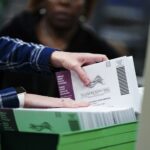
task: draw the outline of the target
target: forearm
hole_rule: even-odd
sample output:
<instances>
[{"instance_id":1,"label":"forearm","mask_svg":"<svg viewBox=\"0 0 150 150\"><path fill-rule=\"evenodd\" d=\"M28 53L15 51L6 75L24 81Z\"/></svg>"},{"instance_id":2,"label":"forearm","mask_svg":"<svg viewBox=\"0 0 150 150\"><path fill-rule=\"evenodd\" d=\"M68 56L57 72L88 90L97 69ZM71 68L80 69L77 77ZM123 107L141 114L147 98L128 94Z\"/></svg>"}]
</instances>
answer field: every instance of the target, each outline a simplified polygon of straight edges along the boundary
<instances>
[{"instance_id":1,"label":"forearm","mask_svg":"<svg viewBox=\"0 0 150 150\"><path fill-rule=\"evenodd\" d=\"M75 101L69 98L55 98L46 96L42 96L34 94L30 94L26 93L25 95L25 99L24 106L26 108L62 108L60 107L66 108L70 108L85 107L89 106L89 103L85 101Z\"/></svg>"},{"instance_id":2,"label":"forearm","mask_svg":"<svg viewBox=\"0 0 150 150\"><path fill-rule=\"evenodd\" d=\"M71 99L67 98L56 98L44 96L37 95L35 94L21 93L21 94L25 94L24 95L23 99L20 99L19 97L20 93L17 92L19 91L15 88L11 88L13 87L5 89L4 90L0 90L0 108L16 108L20 107L31 108L50 108L63 107L67 108L68 107L72 108L79 107L84 107L89 106L89 103L84 101L75 101ZM22 103L23 100L23 104Z\"/></svg>"},{"instance_id":3,"label":"forearm","mask_svg":"<svg viewBox=\"0 0 150 150\"><path fill-rule=\"evenodd\" d=\"M54 50L55 52L55 49L47 48L49 47L44 47L43 45L39 45L31 43L26 43L20 40L16 39L11 39L7 37L1 37L0 40L0 70L10 70L17 71L15 70L24 71L42 71L49 72L50 70L49 66L50 60L51 55Z\"/></svg>"}]
</instances>

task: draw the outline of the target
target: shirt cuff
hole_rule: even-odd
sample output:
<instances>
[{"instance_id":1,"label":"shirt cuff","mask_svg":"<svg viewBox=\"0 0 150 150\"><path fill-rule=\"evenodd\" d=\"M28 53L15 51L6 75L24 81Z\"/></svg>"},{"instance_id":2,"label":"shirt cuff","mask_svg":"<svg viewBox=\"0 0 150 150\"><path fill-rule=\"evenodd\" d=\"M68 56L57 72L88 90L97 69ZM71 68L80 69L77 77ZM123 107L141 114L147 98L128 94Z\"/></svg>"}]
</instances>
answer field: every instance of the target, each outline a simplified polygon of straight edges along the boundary
<instances>
[{"instance_id":1,"label":"shirt cuff","mask_svg":"<svg viewBox=\"0 0 150 150\"><path fill-rule=\"evenodd\" d=\"M21 93L17 94L19 102L19 107L22 108L24 107L25 95L25 93Z\"/></svg>"},{"instance_id":2,"label":"shirt cuff","mask_svg":"<svg viewBox=\"0 0 150 150\"><path fill-rule=\"evenodd\" d=\"M19 102L19 107L22 108L24 107L25 98L26 90L22 87L17 87L16 90Z\"/></svg>"},{"instance_id":3,"label":"shirt cuff","mask_svg":"<svg viewBox=\"0 0 150 150\"><path fill-rule=\"evenodd\" d=\"M0 89L0 94L1 108L18 108L19 106L19 102L17 94L16 89L12 87L8 88L5 89L1 90Z\"/></svg>"},{"instance_id":4,"label":"shirt cuff","mask_svg":"<svg viewBox=\"0 0 150 150\"><path fill-rule=\"evenodd\" d=\"M57 49L53 49L51 48L45 47L40 54L39 58L37 63L38 65L39 70L42 71L51 72L52 69L53 71L53 66L52 68L50 61L51 56L54 51L57 51Z\"/></svg>"}]
</instances>

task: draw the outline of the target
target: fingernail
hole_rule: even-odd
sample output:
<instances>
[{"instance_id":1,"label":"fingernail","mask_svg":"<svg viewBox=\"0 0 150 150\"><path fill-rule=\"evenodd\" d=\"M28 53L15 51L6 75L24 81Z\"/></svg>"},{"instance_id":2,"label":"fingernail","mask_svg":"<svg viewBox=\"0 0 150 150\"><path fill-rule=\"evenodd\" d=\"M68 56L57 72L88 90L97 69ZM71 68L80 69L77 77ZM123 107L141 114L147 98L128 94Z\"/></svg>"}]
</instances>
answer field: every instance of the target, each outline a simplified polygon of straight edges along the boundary
<instances>
[{"instance_id":1,"label":"fingernail","mask_svg":"<svg viewBox=\"0 0 150 150\"><path fill-rule=\"evenodd\" d=\"M85 84L87 87L90 83L90 80L88 79L85 80Z\"/></svg>"}]
</instances>

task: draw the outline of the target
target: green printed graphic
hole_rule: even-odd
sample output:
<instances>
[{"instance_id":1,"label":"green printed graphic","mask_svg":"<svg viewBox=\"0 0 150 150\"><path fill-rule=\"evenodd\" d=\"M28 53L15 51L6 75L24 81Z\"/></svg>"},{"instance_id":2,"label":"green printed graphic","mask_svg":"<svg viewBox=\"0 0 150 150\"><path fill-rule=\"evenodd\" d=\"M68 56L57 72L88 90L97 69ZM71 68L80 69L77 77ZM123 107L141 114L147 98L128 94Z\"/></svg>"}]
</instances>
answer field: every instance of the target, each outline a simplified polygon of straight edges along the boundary
<instances>
[{"instance_id":1,"label":"green printed graphic","mask_svg":"<svg viewBox=\"0 0 150 150\"><path fill-rule=\"evenodd\" d=\"M50 133L55 133L68 132L73 131L80 130L80 125L79 121L78 114L74 113L57 112L39 111L21 110L14 110L14 113L16 121L17 126L19 131L30 132Z\"/></svg>"}]
</instances>

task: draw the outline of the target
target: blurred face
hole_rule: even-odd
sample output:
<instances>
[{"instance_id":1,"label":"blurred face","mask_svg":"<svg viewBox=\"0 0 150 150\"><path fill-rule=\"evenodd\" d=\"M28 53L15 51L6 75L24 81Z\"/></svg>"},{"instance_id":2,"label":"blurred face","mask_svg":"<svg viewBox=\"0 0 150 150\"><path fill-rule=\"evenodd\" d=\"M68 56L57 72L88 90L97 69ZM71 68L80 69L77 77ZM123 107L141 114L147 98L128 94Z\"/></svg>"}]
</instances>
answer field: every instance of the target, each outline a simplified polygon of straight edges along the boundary
<instances>
[{"instance_id":1,"label":"blurred face","mask_svg":"<svg viewBox=\"0 0 150 150\"><path fill-rule=\"evenodd\" d=\"M78 21L80 16L82 13L84 7L85 1L83 0L46 0L45 7L47 11L46 16L45 16L48 23L54 27L57 28L61 29L70 28Z\"/></svg>"}]
</instances>

